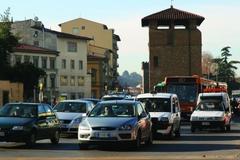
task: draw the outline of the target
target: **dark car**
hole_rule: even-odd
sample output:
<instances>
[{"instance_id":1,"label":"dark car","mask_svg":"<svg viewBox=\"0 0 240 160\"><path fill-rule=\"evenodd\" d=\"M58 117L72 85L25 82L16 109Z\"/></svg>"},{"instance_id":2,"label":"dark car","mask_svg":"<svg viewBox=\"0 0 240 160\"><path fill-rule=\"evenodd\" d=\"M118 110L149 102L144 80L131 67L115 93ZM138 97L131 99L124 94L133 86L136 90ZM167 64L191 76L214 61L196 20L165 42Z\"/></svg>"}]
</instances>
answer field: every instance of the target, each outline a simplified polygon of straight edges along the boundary
<instances>
[{"instance_id":1,"label":"dark car","mask_svg":"<svg viewBox=\"0 0 240 160\"><path fill-rule=\"evenodd\" d=\"M60 126L59 121L51 108L49 104L33 103L9 103L0 108L0 141L11 142L25 142L29 146L34 145L37 140L46 139L50 139L53 144L57 144L59 142L60 132Z\"/></svg>"}]
</instances>

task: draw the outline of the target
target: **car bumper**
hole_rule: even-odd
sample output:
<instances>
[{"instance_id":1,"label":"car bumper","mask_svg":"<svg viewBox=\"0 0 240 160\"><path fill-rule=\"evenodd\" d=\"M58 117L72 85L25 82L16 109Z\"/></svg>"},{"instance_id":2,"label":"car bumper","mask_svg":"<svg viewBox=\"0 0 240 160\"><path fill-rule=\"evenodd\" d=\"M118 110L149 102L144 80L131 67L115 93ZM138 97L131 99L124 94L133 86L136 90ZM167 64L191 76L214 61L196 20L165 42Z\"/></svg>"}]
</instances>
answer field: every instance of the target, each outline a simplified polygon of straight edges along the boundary
<instances>
[{"instance_id":1,"label":"car bumper","mask_svg":"<svg viewBox=\"0 0 240 160\"><path fill-rule=\"evenodd\" d=\"M153 133L156 133L165 135L169 134L172 128L172 124L168 122L154 121L152 121L153 125L152 123L152 129Z\"/></svg>"},{"instance_id":2,"label":"car bumper","mask_svg":"<svg viewBox=\"0 0 240 160\"><path fill-rule=\"evenodd\" d=\"M3 142L25 142L28 138L29 140L30 132L28 131L0 131L0 141Z\"/></svg>"},{"instance_id":3,"label":"car bumper","mask_svg":"<svg viewBox=\"0 0 240 160\"><path fill-rule=\"evenodd\" d=\"M78 128L79 124L63 124L59 127L61 128L61 133L66 134L77 134L78 132Z\"/></svg>"},{"instance_id":4,"label":"car bumper","mask_svg":"<svg viewBox=\"0 0 240 160\"><path fill-rule=\"evenodd\" d=\"M96 144L106 143L125 142L131 142L136 140L136 137L134 131L117 131L119 130L111 131L96 131L91 130L87 131L79 131L78 136L79 143L92 143Z\"/></svg>"},{"instance_id":5,"label":"car bumper","mask_svg":"<svg viewBox=\"0 0 240 160\"><path fill-rule=\"evenodd\" d=\"M225 126L225 125L224 121L191 121L191 127L196 128L220 128Z\"/></svg>"}]
</instances>

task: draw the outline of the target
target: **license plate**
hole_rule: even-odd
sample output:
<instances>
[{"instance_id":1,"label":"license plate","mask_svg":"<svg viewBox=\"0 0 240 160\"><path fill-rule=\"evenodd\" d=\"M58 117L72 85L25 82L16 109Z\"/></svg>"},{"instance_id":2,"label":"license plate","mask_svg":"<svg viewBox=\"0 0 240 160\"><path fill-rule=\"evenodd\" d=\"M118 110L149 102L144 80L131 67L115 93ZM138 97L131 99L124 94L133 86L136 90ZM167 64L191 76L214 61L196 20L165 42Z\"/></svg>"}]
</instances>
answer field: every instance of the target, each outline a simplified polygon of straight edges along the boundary
<instances>
[{"instance_id":1,"label":"license plate","mask_svg":"<svg viewBox=\"0 0 240 160\"><path fill-rule=\"evenodd\" d=\"M208 122L202 122L202 125L207 126L211 124Z\"/></svg>"},{"instance_id":2,"label":"license plate","mask_svg":"<svg viewBox=\"0 0 240 160\"><path fill-rule=\"evenodd\" d=\"M61 128L69 128L67 126L69 125L63 124L62 123Z\"/></svg>"},{"instance_id":3,"label":"license plate","mask_svg":"<svg viewBox=\"0 0 240 160\"><path fill-rule=\"evenodd\" d=\"M102 138L110 138L111 136L111 134L109 133L97 133L97 137Z\"/></svg>"},{"instance_id":4,"label":"license plate","mask_svg":"<svg viewBox=\"0 0 240 160\"><path fill-rule=\"evenodd\" d=\"M0 136L3 136L1 137L5 136L5 133L4 132L0 132Z\"/></svg>"}]
</instances>

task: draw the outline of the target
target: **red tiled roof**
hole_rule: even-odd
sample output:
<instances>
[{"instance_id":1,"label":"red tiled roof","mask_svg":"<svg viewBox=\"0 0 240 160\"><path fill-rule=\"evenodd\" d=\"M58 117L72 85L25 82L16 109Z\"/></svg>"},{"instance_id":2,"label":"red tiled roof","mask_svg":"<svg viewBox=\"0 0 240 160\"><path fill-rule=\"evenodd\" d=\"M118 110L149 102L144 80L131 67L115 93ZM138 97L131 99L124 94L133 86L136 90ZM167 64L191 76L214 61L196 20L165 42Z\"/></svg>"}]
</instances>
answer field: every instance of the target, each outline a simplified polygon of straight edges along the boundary
<instances>
[{"instance_id":1,"label":"red tiled roof","mask_svg":"<svg viewBox=\"0 0 240 160\"><path fill-rule=\"evenodd\" d=\"M44 48L31 45L25 44L20 44L15 48L15 52L19 52L34 53L38 53L49 54L53 54L58 55L59 52L57 51Z\"/></svg>"},{"instance_id":2,"label":"red tiled roof","mask_svg":"<svg viewBox=\"0 0 240 160\"><path fill-rule=\"evenodd\" d=\"M150 15L143 18L142 21L142 27L147 26L149 25L149 21L153 20L157 20L158 21L158 25L164 25L168 24L170 20L172 20L176 23L174 24L184 24L188 21L191 20L195 20L197 21L197 25L200 25L203 21L205 18L196 14L195 14L188 12L177 9L176 9L171 6L171 7L167 9Z\"/></svg>"}]
</instances>

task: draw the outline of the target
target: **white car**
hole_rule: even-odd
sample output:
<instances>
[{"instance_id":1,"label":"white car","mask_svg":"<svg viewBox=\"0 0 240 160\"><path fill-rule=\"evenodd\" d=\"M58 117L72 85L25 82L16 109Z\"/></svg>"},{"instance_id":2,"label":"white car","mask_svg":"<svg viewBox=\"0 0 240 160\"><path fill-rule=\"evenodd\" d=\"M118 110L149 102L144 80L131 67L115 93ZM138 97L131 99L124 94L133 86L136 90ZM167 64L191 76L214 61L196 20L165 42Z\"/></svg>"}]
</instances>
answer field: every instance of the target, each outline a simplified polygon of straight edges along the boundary
<instances>
[{"instance_id":1,"label":"white car","mask_svg":"<svg viewBox=\"0 0 240 160\"><path fill-rule=\"evenodd\" d=\"M166 93L157 93L151 94L153 93L144 93L146 94L141 94L136 97L136 99L142 102L150 114L152 122L152 130L154 135L166 135L170 137L174 137L172 136L179 137L180 135L180 122L181 118L180 107L177 95L176 94Z\"/></svg>"},{"instance_id":2,"label":"white car","mask_svg":"<svg viewBox=\"0 0 240 160\"><path fill-rule=\"evenodd\" d=\"M91 111L91 110L94 106L94 104L92 102L83 100L65 100L60 102L53 108L56 113L59 120L60 120L61 126L61 133L70 134L77 134L78 132L78 128L79 124L86 115L87 112Z\"/></svg>"},{"instance_id":3,"label":"white car","mask_svg":"<svg viewBox=\"0 0 240 160\"><path fill-rule=\"evenodd\" d=\"M203 93L199 94L198 99L197 106L195 110L192 114L190 119L191 125L191 130L193 133L197 129L214 129L218 128L225 132L225 130L229 131L231 126L231 111L230 100L227 93L223 92L218 92L220 93Z\"/></svg>"}]
</instances>

